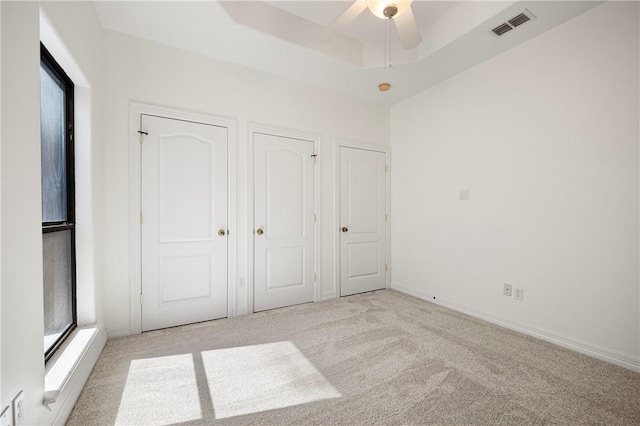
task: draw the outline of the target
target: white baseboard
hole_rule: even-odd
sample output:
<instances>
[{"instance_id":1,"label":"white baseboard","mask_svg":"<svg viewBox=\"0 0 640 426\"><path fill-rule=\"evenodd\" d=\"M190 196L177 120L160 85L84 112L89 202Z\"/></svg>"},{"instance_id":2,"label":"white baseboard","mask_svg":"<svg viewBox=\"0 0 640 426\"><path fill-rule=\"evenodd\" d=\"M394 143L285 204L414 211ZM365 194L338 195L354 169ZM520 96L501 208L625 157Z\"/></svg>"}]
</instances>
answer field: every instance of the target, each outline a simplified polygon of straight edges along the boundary
<instances>
[{"instance_id":1,"label":"white baseboard","mask_svg":"<svg viewBox=\"0 0 640 426\"><path fill-rule=\"evenodd\" d=\"M330 292L332 293L325 293L321 294L320 301L328 300L337 298L336 297L336 293L334 292Z\"/></svg>"},{"instance_id":2,"label":"white baseboard","mask_svg":"<svg viewBox=\"0 0 640 426\"><path fill-rule=\"evenodd\" d=\"M433 296L398 284L392 283L390 288L399 292L445 307L474 317L545 341L601 360L636 372L640 372L640 360L632 360L620 354L614 353L603 348L599 347L597 348L583 343L579 343L565 337L543 331L488 314L478 310Z\"/></svg>"},{"instance_id":3,"label":"white baseboard","mask_svg":"<svg viewBox=\"0 0 640 426\"><path fill-rule=\"evenodd\" d=\"M129 328L122 328L124 329L107 330L107 335L108 339L109 339L128 336L133 334Z\"/></svg>"}]
</instances>

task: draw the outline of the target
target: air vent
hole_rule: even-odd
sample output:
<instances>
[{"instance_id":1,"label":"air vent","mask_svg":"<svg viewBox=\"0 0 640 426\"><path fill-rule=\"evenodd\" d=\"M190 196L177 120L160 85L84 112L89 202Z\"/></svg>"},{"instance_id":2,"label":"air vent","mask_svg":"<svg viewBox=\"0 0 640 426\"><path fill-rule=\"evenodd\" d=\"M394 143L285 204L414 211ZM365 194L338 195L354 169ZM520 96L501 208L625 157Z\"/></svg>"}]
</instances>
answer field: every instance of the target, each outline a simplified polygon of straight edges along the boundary
<instances>
[{"instance_id":1,"label":"air vent","mask_svg":"<svg viewBox=\"0 0 640 426\"><path fill-rule=\"evenodd\" d=\"M525 9L523 12L503 23L492 29L491 31L494 35L499 37L512 30L531 20L536 19L536 16L532 14L529 10Z\"/></svg>"},{"instance_id":2,"label":"air vent","mask_svg":"<svg viewBox=\"0 0 640 426\"><path fill-rule=\"evenodd\" d=\"M492 30L492 32L498 36L500 36L513 29L511 26L506 23L504 23L497 27Z\"/></svg>"},{"instance_id":3,"label":"air vent","mask_svg":"<svg viewBox=\"0 0 640 426\"><path fill-rule=\"evenodd\" d=\"M517 16L509 20L508 23L515 28L524 23L530 20L530 19L526 14L522 13Z\"/></svg>"}]
</instances>

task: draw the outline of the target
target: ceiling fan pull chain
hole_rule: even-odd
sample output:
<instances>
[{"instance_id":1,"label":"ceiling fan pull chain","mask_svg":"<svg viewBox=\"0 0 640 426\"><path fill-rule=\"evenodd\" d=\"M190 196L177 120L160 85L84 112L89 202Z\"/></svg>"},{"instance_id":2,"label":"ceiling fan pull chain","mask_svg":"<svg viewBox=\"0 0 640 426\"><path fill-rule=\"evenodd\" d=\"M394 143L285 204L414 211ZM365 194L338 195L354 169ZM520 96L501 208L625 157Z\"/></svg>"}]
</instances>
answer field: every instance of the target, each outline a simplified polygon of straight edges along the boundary
<instances>
[{"instance_id":1,"label":"ceiling fan pull chain","mask_svg":"<svg viewBox=\"0 0 640 426\"><path fill-rule=\"evenodd\" d=\"M391 68L392 64L391 63L391 23L392 19L387 19L386 27L385 32L385 67Z\"/></svg>"},{"instance_id":2,"label":"ceiling fan pull chain","mask_svg":"<svg viewBox=\"0 0 640 426\"><path fill-rule=\"evenodd\" d=\"M387 19L385 23L384 36L384 68L388 68L388 55L387 57L388 51L388 25L389 23Z\"/></svg>"}]
</instances>

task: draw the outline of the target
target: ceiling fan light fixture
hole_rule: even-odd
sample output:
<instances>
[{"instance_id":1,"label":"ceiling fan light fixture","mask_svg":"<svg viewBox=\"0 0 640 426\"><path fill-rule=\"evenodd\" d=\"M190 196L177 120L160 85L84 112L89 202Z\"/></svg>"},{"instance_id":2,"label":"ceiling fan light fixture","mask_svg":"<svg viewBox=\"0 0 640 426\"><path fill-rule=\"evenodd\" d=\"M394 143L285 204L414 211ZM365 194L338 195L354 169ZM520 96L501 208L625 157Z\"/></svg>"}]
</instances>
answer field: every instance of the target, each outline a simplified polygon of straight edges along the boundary
<instances>
[{"instance_id":1,"label":"ceiling fan light fixture","mask_svg":"<svg viewBox=\"0 0 640 426\"><path fill-rule=\"evenodd\" d=\"M390 83L385 82L378 84L379 91L383 92L388 91L391 87Z\"/></svg>"},{"instance_id":2,"label":"ceiling fan light fixture","mask_svg":"<svg viewBox=\"0 0 640 426\"><path fill-rule=\"evenodd\" d=\"M402 14L410 7L412 0L366 0L369 10L377 17L383 19L391 19ZM396 11L394 12L394 7Z\"/></svg>"}]
</instances>

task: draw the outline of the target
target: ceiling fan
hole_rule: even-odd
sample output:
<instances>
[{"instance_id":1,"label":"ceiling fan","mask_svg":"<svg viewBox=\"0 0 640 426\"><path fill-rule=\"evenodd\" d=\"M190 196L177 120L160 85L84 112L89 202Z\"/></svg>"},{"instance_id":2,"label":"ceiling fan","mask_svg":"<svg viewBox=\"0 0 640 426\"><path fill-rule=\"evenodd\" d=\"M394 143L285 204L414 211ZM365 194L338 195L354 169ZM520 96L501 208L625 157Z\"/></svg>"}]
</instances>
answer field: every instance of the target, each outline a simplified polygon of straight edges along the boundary
<instances>
[{"instance_id":1,"label":"ceiling fan","mask_svg":"<svg viewBox=\"0 0 640 426\"><path fill-rule=\"evenodd\" d=\"M389 20L394 23L402 45L404 49L410 49L419 45L422 40L420 33L411 8L412 0L356 0L350 7L332 23L327 28L327 33L330 35L343 29L352 22L367 8L378 18Z\"/></svg>"}]
</instances>

